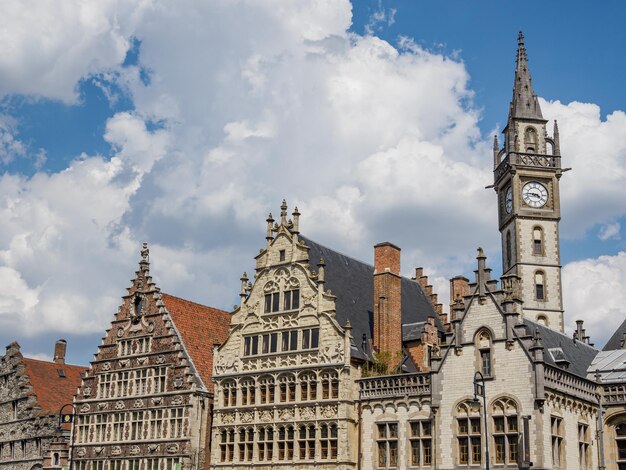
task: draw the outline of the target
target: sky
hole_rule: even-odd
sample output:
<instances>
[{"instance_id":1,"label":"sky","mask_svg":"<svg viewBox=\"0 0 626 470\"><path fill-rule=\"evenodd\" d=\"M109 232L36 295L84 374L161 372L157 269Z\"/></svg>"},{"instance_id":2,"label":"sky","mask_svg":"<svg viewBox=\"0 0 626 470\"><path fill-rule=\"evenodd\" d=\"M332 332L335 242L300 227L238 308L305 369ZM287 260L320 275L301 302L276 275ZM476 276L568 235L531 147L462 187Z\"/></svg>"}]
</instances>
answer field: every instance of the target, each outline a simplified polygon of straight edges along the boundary
<instances>
[{"instance_id":1,"label":"sky","mask_svg":"<svg viewBox=\"0 0 626 470\"><path fill-rule=\"evenodd\" d=\"M515 2L340 0L82 1L0 0L0 227L0 339L5 345L17 339L25 355L50 359L56 338L68 339L68 361L86 364L92 357L137 268L142 241L149 241L152 276L164 292L228 310L238 301L240 273L254 270L253 258L265 242L265 218L270 211L276 214L283 198L301 210L301 232L321 243L370 263L374 244L386 240L401 246L404 275L423 265L441 299L447 300L449 279L459 273L471 278L478 245L484 248L495 274L500 272L501 256L494 191L485 189L492 181L492 138L503 129L511 96L518 31L524 31L533 81L545 118L559 121L563 166L573 168L561 180L562 221L560 227L566 331L580 318L598 347L626 317L626 248L622 229L626 226L626 96L625 92L626 4L608 0L598 9L583 1Z\"/></svg>"}]
</instances>

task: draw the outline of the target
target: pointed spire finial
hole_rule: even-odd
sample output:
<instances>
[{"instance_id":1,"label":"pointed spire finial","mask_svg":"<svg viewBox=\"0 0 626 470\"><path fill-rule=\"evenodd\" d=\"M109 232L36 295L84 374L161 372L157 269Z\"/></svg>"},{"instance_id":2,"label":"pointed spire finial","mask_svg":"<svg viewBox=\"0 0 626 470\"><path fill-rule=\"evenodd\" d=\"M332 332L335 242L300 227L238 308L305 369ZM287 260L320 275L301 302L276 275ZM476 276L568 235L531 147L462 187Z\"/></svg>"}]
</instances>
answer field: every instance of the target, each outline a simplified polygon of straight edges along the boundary
<instances>
[{"instance_id":1,"label":"pointed spire finial","mask_svg":"<svg viewBox=\"0 0 626 470\"><path fill-rule=\"evenodd\" d=\"M292 214L293 218L293 222L292 233L296 233L295 234L299 233L299 216L301 215L299 211L297 206L295 206L294 211Z\"/></svg>"},{"instance_id":2,"label":"pointed spire finial","mask_svg":"<svg viewBox=\"0 0 626 470\"><path fill-rule=\"evenodd\" d=\"M143 272L148 270L149 260L149 251L148 244L149 243L145 242L142 244L142 248L140 252L141 258L139 265L140 263L140 268Z\"/></svg>"},{"instance_id":3,"label":"pointed spire finial","mask_svg":"<svg viewBox=\"0 0 626 470\"><path fill-rule=\"evenodd\" d=\"M282 200L281 209L281 225L286 225L287 223L287 207L288 207L285 199Z\"/></svg>"},{"instance_id":4,"label":"pointed spire finial","mask_svg":"<svg viewBox=\"0 0 626 470\"><path fill-rule=\"evenodd\" d=\"M520 31L518 35L518 47L517 51L515 79L509 119L514 118L522 118L539 119L543 120L542 114L537 97L534 92L530 73L528 65L523 33Z\"/></svg>"},{"instance_id":5,"label":"pointed spire finial","mask_svg":"<svg viewBox=\"0 0 626 470\"><path fill-rule=\"evenodd\" d=\"M271 212L270 211L266 220L267 224L267 228L266 239L269 245L269 243L273 238L273 226L274 220Z\"/></svg>"}]
</instances>

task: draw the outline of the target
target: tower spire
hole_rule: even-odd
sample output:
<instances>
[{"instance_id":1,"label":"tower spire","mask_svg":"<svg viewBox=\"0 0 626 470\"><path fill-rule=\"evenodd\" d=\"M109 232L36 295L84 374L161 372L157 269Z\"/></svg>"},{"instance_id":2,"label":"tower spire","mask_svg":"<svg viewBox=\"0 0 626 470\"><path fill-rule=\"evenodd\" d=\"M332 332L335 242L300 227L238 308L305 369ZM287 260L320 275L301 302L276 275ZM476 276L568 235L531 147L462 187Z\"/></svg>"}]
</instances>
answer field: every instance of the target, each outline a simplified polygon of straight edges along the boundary
<instances>
[{"instance_id":1,"label":"tower spire","mask_svg":"<svg viewBox=\"0 0 626 470\"><path fill-rule=\"evenodd\" d=\"M513 90L513 95L510 108L510 114L509 119L520 118L544 120L542 114L537 97L532 87L532 82L524 41L524 34L520 31L518 37L518 44L516 64L515 80Z\"/></svg>"}]
</instances>

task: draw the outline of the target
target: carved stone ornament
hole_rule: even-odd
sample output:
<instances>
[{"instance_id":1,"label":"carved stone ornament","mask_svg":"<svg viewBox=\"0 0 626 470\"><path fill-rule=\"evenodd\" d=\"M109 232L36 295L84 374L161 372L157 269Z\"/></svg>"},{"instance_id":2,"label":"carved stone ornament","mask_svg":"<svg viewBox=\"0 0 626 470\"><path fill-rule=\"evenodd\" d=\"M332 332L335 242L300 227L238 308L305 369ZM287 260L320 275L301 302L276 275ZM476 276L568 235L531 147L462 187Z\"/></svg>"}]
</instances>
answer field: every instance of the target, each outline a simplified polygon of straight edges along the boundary
<instances>
[{"instance_id":1,"label":"carved stone ornament","mask_svg":"<svg viewBox=\"0 0 626 470\"><path fill-rule=\"evenodd\" d=\"M94 447L94 451L96 455L101 455L104 451L104 447L100 446L96 447Z\"/></svg>"},{"instance_id":2,"label":"carved stone ornament","mask_svg":"<svg viewBox=\"0 0 626 470\"><path fill-rule=\"evenodd\" d=\"M120 410L125 408L125 405L123 401L120 400L115 403L115 408L116 410Z\"/></svg>"},{"instance_id":3,"label":"carved stone ornament","mask_svg":"<svg viewBox=\"0 0 626 470\"><path fill-rule=\"evenodd\" d=\"M178 444L174 443L175 444L171 444L167 445L166 450L168 453L173 454L178 452L180 447L179 446Z\"/></svg>"},{"instance_id":4,"label":"carved stone ornament","mask_svg":"<svg viewBox=\"0 0 626 470\"><path fill-rule=\"evenodd\" d=\"M138 365L143 365L147 363L148 362L148 358L146 357L139 357L141 358L137 358L137 361Z\"/></svg>"},{"instance_id":5,"label":"carved stone ornament","mask_svg":"<svg viewBox=\"0 0 626 470\"><path fill-rule=\"evenodd\" d=\"M163 399L161 398L163 397L154 397L150 399L153 406L161 404Z\"/></svg>"},{"instance_id":6,"label":"carved stone ornament","mask_svg":"<svg viewBox=\"0 0 626 470\"><path fill-rule=\"evenodd\" d=\"M84 413L90 411L91 408L90 405L91 404L85 403L79 409L80 412Z\"/></svg>"},{"instance_id":7,"label":"carved stone ornament","mask_svg":"<svg viewBox=\"0 0 626 470\"><path fill-rule=\"evenodd\" d=\"M159 452L160 448L161 447L157 444L149 444L148 446L148 450L150 453L154 453Z\"/></svg>"},{"instance_id":8,"label":"carved stone ornament","mask_svg":"<svg viewBox=\"0 0 626 470\"><path fill-rule=\"evenodd\" d=\"M105 362L102 366L102 371L109 371L111 368L111 363L109 362Z\"/></svg>"},{"instance_id":9,"label":"carved stone ornament","mask_svg":"<svg viewBox=\"0 0 626 470\"><path fill-rule=\"evenodd\" d=\"M338 412L338 408L337 405L326 405L321 408L321 415L325 418L331 418L336 417Z\"/></svg>"},{"instance_id":10,"label":"carved stone ornament","mask_svg":"<svg viewBox=\"0 0 626 470\"><path fill-rule=\"evenodd\" d=\"M149 333L153 333L155 329L155 322L151 321L148 323L147 330Z\"/></svg>"},{"instance_id":11,"label":"carved stone ornament","mask_svg":"<svg viewBox=\"0 0 626 470\"><path fill-rule=\"evenodd\" d=\"M259 418L261 421L268 422L272 420L273 418L273 413L269 410L264 410L259 413Z\"/></svg>"},{"instance_id":12,"label":"carved stone ornament","mask_svg":"<svg viewBox=\"0 0 626 470\"><path fill-rule=\"evenodd\" d=\"M183 400L184 401L182 396L179 395L172 398L171 403L173 405L179 405L183 404Z\"/></svg>"},{"instance_id":13,"label":"carved stone ornament","mask_svg":"<svg viewBox=\"0 0 626 470\"><path fill-rule=\"evenodd\" d=\"M87 452L85 448L79 448L76 452L77 456L82 457L84 457L85 456Z\"/></svg>"},{"instance_id":14,"label":"carved stone ornament","mask_svg":"<svg viewBox=\"0 0 626 470\"><path fill-rule=\"evenodd\" d=\"M144 406L144 404L143 400L139 399L138 399L134 401L133 406L135 408L140 408Z\"/></svg>"},{"instance_id":15,"label":"carved stone ornament","mask_svg":"<svg viewBox=\"0 0 626 470\"><path fill-rule=\"evenodd\" d=\"M108 409L108 405L110 405L106 402L101 402L97 404L97 407L100 412L101 411Z\"/></svg>"},{"instance_id":16,"label":"carved stone ornament","mask_svg":"<svg viewBox=\"0 0 626 470\"><path fill-rule=\"evenodd\" d=\"M155 361L157 365L158 364L163 364L165 361L165 356L161 354L162 355L157 356Z\"/></svg>"},{"instance_id":17,"label":"carved stone ornament","mask_svg":"<svg viewBox=\"0 0 626 470\"><path fill-rule=\"evenodd\" d=\"M226 413L222 415L222 422L225 424L230 424L234 422L235 420L235 414L233 413Z\"/></svg>"},{"instance_id":18,"label":"carved stone ornament","mask_svg":"<svg viewBox=\"0 0 626 470\"><path fill-rule=\"evenodd\" d=\"M247 411L243 412L241 412L240 417L241 422L246 423L252 422L254 417L254 416L253 412Z\"/></svg>"},{"instance_id":19,"label":"carved stone ornament","mask_svg":"<svg viewBox=\"0 0 626 470\"><path fill-rule=\"evenodd\" d=\"M290 420L294 417L294 413L292 409L290 408L286 408L282 410L281 410L279 414L279 415L282 420Z\"/></svg>"},{"instance_id":20,"label":"carved stone ornament","mask_svg":"<svg viewBox=\"0 0 626 470\"><path fill-rule=\"evenodd\" d=\"M217 362L215 366L215 371L219 374L231 372L238 372L240 362L238 357L236 357L229 361L226 360L223 355L220 354L218 358Z\"/></svg>"},{"instance_id":21,"label":"carved stone ornament","mask_svg":"<svg viewBox=\"0 0 626 470\"><path fill-rule=\"evenodd\" d=\"M125 331L123 327L119 327L117 331L117 337L120 338L124 336L124 331Z\"/></svg>"},{"instance_id":22,"label":"carved stone ornament","mask_svg":"<svg viewBox=\"0 0 626 470\"><path fill-rule=\"evenodd\" d=\"M122 450L120 446L113 446L111 450L111 455L116 456L121 454L122 452Z\"/></svg>"},{"instance_id":23,"label":"carved stone ornament","mask_svg":"<svg viewBox=\"0 0 626 470\"><path fill-rule=\"evenodd\" d=\"M315 417L315 408L313 407L302 407L304 408L300 408L300 414L301 418L307 420L314 419Z\"/></svg>"},{"instance_id":24,"label":"carved stone ornament","mask_svg":"<svg viewBox=\"0 0 626 470\"><path fill-rule=\"evenodd\" d=\"M320 361L323 363L334 363L341 362L343 357L343 347L339 344L335 344L333 347L327 346L322 349L319 353L320 357Z\"/></svg>"},{"instance_id":25,"label":"carved stone ornament","mask_svg":"<svg viewBox=\"0 0 626 470\"><path fill-rule=\"evenodd\" d=\"M122 359L118 361L121 368L125 368L129 366L130 366L130 359Z\"/></svg>"},{"instance_id":26,"label":"carved stone ornament","mask_svg":"<svg viewBox=\"0 0 626 470\"><path fill-rule=\"evenodd\" d=\"M182 377L177 377L174 381L174 387L177 388L181 388L183 385L184 381Z\"/></svg>"},{"instance_id":27,"label":"carved stone ornament","mask_svg":"<svg viewBox=\"0 0 626 470\"><path fill-rule=\"evenodd\" d=\"M91 396L91 387L88 386L84 388L83 392L83 396L87 397Z\"/></svg>"},{"instance_id":28,"label":"carved stone ornament","mask_svg":"<svg viewBox=\"0 0 626 470\"><path fill-rule=\"evenodd\" d=\"M140 447L137 445L133 445L130 449L129 453L132 455L138 455L141 451Z\"/></svg>"}]
</instances>

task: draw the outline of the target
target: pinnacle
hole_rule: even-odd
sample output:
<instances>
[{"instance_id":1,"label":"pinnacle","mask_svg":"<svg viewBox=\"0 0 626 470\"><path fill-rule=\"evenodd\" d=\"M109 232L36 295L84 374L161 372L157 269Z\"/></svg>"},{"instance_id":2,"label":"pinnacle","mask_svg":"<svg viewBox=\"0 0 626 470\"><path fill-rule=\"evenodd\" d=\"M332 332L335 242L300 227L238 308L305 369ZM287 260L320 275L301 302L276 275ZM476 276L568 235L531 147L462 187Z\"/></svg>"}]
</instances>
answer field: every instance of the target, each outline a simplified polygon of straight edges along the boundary
<instances>
[{"instance_id":1,"label":"pinnacle","mask_svg":"<svg viewBox=\"0 0 626 470\"><path fill-rule=\"evenodd\" d=\"M543 119L542 113L539 105L537 97L533 89L531 76L529 68L523 33L520 31L518 37L518 45L516 63L516 68L513 95L509 118Z\"/></svg>"}]
</instances>

